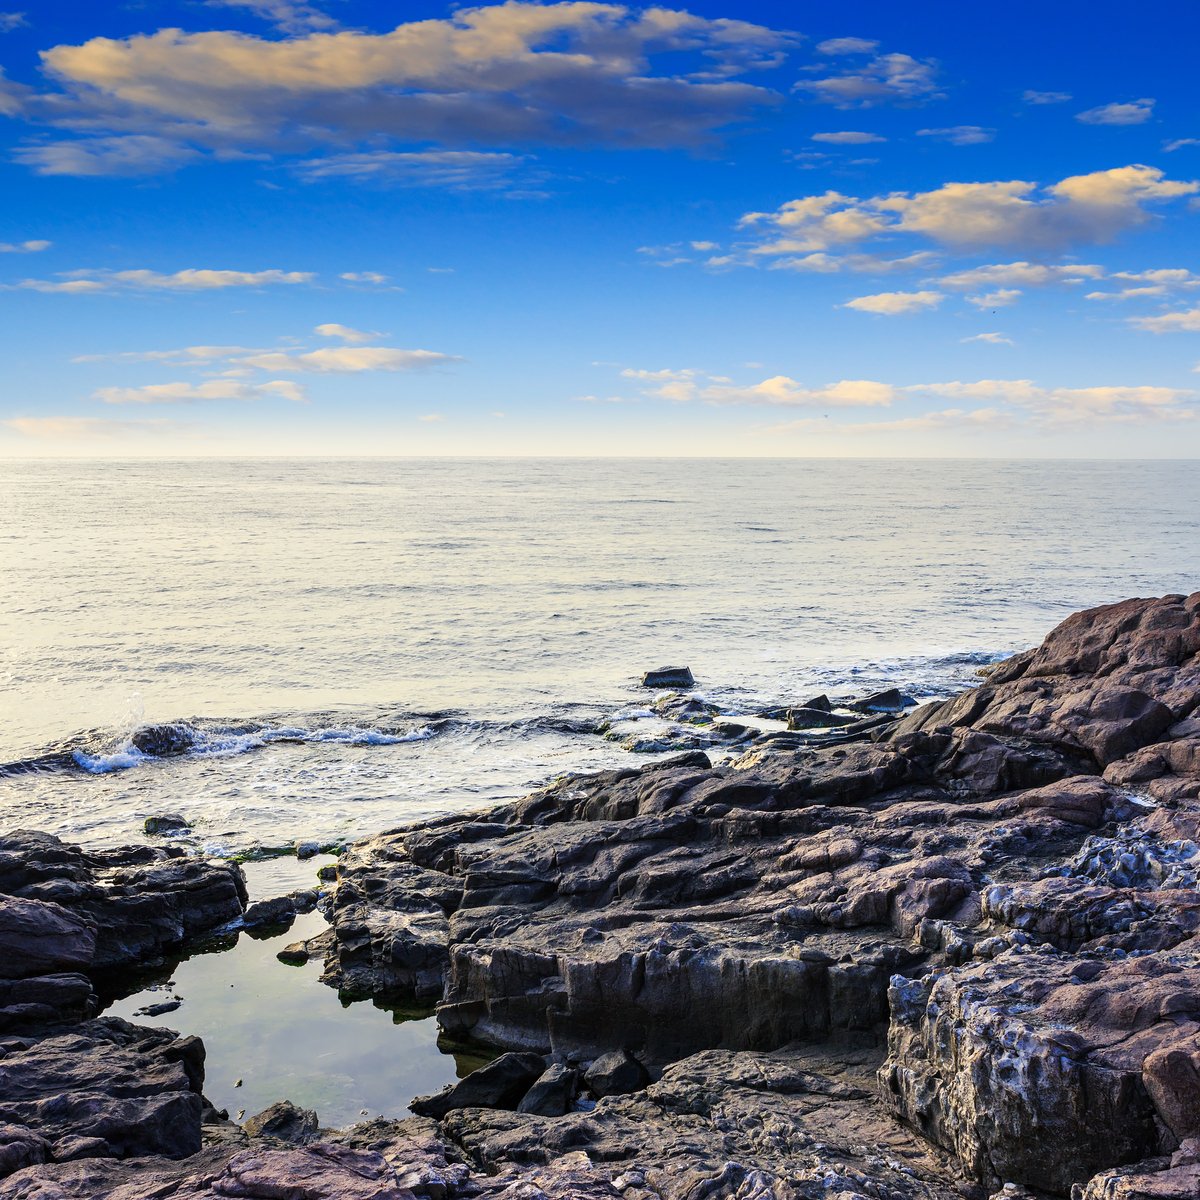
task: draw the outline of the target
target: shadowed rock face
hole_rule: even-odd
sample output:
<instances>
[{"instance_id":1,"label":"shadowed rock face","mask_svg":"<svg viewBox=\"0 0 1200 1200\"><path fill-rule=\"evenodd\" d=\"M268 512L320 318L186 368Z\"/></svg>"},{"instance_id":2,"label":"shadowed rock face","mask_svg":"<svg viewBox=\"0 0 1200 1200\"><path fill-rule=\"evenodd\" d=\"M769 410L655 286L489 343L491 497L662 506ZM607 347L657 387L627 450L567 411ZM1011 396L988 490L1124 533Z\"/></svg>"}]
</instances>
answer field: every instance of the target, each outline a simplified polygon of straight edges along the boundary
<instances>
[{"instance_id":1,"label":"shadowed rock face","mask_svg":"<svg viewBox=\"0 0 1200 1200\"><path fill-rule=\"evenodd\" d=\"M224 1130L221 1144L175 1164L164 1159L59 1161L41 1126L0 1127L0 1200L248 1196L533 1200L717 1200L928 1200L1065 1197L1086 1200L1196 1200L1200 1169L1200 595L1125 602L1071 617L1042 646L996 667L982 687L865 731L876 739L819 747L764 741L723 767L696 752L639 769L568 778L503 809L392 831L358 845L339 863L326 980L351 994L435 1002L445 1030L510 1051L507 1061L427 1103L440 1121L374 1122L339 1133L305 1130L306 1146ZM86 958L86 939L65 909L36 915L52 931L40 969L70 974ZM633 1081L607 1095L615 1069ZM20 895L59 905L56 895Z\"/></svg>"}]
</instances>

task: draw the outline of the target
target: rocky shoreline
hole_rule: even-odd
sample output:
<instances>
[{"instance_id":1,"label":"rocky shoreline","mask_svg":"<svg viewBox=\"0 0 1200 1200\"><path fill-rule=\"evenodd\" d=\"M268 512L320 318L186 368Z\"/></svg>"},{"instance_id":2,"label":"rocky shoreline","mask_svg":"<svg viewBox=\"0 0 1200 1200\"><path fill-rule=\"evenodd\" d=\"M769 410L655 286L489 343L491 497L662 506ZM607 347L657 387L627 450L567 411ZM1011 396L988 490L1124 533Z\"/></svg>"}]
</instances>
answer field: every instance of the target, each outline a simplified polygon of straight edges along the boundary
<instances>
[{"instance_id":1,"label":"rocky shoreline","mask_svg":"<svg viewBox=\"0 0 1200 1200\"><path fill-rule=\"evenodd\" d=\"M718 767L700 750L637 768L563 780L510 806L393 830L355 845L338 860L326 936L290 952L324 957L326 981L350 998L434 1004L446 1035L507 1052L448 1092L414 1104L421 1117L321 1131L314 1116L284 1104L239 1128L204 1101L202 1043L93 1014L122 972L171 956L245 915L247 895L237 866L199 862L169 848L90 854L38 833L0 837L0 1200L139 1200L143 1197L425 1200L623 1197L627 1200L1070 1197L1074 1200L1195 1200L1200 1178L1200 593L1111 605L1068 618L1037 648L998 665L978 688L895 719L843 721L832 736L749 737L739 758ZM798 706L797 731L820 725L820 705Z\"/></svg>"}]
</instances>

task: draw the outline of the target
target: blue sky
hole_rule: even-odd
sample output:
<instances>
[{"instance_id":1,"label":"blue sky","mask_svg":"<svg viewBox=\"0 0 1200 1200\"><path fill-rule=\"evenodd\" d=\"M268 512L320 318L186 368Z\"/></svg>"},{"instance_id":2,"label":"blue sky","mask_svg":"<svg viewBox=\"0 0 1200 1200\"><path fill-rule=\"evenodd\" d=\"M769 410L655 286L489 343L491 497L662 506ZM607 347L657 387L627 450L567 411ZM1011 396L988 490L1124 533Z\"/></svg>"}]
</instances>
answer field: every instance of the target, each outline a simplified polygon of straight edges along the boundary
<instances>
[{"instance_id":1,"label":"blue sky","mask_svg":"<svg viewBox=\"0 0 1200 1200\"><path fill-rule=\"evenodd\" d=\"M459 6L367 0L146 0L93 4L0 0L0 187L0 305L5 310L0 455L353 454L1196 456L1200 451L1200 104L1193 63L1200 13L1192 3L1024 3L693 4L675 9L584 3Z\"/></svg>"}]
</instances>

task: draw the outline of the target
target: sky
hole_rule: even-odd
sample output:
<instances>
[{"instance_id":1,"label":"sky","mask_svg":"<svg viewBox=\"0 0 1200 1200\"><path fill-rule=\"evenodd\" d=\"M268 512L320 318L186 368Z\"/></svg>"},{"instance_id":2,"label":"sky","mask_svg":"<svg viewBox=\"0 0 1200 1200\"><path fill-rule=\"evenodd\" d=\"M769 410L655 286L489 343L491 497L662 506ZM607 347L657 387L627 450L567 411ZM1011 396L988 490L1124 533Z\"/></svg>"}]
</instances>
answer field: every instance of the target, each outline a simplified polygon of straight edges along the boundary
<instances>
[{"instance_id":1,"label":"sky","mask_svg":"<svg viewBox=\"0 0 1200 1200\"><path fill-rule=\"evenodd\" d=\"M361 0L0 0L0 456L355 455L633 455L637 456L1200 457L1200 91L1194 65L1200 7L1187 0L961 3L699 1L677 8L582 2L462 4Z\"/></svg>"}]
</instances>

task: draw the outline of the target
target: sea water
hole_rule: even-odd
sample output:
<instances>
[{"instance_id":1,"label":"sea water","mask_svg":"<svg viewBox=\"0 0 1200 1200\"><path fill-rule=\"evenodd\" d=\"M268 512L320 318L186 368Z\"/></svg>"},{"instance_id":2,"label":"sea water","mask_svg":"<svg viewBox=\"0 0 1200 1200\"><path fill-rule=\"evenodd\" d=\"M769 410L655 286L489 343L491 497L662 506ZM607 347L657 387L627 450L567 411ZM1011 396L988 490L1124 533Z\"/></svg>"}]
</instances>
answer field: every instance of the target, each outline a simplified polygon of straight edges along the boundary
<instances>
[{"instance_id":1,"label":"sea water","mask_svg":"<svg viewBox=\"0 0 1200 1200\"><path fill-rule=\"evenodd\" d=\"M264 459L167 461L2 461L0 475L0 827L37 826L86 844L137 841L146 815L178 811L195 825L197 845L211 854L237 853L252 844L354 838L414 819L514 798L564 772L628 765L635 756L595 730L607 719L645 712L644 669L688 664L702 694L733 714L822 692L845 696L895 684L921 699L970 685L981 665L1035 643L1068 613L1093 604L1200 588L1200 473L1192 462ZM145 748L148 728L174 726L172 746Z\"/></svg>"}]
</instances>

